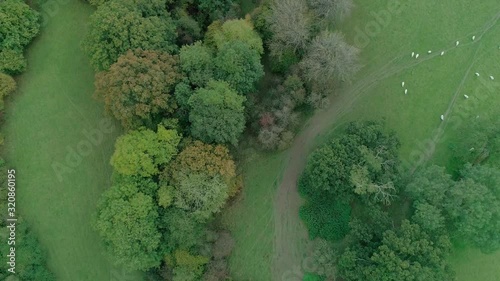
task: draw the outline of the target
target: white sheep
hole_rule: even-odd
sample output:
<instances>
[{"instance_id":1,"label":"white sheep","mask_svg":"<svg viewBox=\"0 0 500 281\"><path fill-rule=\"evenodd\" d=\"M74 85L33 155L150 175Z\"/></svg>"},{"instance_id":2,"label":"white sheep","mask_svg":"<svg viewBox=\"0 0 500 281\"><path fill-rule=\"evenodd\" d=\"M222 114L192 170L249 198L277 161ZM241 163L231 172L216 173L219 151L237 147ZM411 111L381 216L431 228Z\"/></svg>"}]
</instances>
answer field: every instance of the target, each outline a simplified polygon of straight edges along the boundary
<instances>
[{"instance_id":1,"label":"white sheep","mask_svg":"<svg viewBox=\"0 0 500 281\"><path fill-rule=\"evenodd\" d=\"M429 49L428 54L431 54L433 52L430 50Z\"/></svg>"},{"instance_id":2,"label":"white sheep","mask_svg":"<svg viewBox=\"0 0 500 281\"><path fill-rule=\"evenodd\" d=\"M440 118L443 122L444 120L444 115L441 115Z\"/></svg>"},{"instance_id":3,"label":"white sheep","mask_svg":"<svg viewBox=\"0 0 500 281\"><path fill-rule=\"evenodd\" d=\"M441 55L442 57L445 53L443 50L441 53Z\"/></svg>"},{"instance_id":4,"label":"white sheep","mask_svg":"<svg viewBox=\"0 0 500 281\"><path fill-rule=\"evenodd\" d=\"M475 74L478 78L480 75L477 71Z\"/></svg>"},{"instance_id":5,"label":"white sheep","mask_svg":"<svg viewBox=\"0 0 500 281\"><path fill-rule=\"evenodd\" d=\"M401 83L403 88L405 86L405 82L404 81Z\"/></svg>"},{"instance_id":6,"label":"white sheep","mask_svg":"<svg viewBox=\"0 0 500 281\"><path fill-rule=\"evenodd\" d=\"M472 36L472 40L474 41L476 37L474 36Z\"/></svg>"},{"instance_id":7,"label":"white sheep","mask_svg":"<svg viewBox=\"0 0 500 281\"><path fill-rule=\"evenodd\" d=\"M419 54L416 54L415 58L417 58L418 60Z\"/></svg>"},{"instance_id":8,"label":"white sheep","mask_svg":"<svg viewBox=\"0 0 500 281\"><path fill-rule=\"evenodd\" d=\"M415 52L412 52L411 57L413 58L415 56Z\"/></svg>"},{"instance_id":9,"label":"white sheep","mask_svg":"<svg viewBox=\"0 0 500 281\"><path fill-rule=\"evenodd\" d=\"M490 76L490 79L492 80L496 79L492 76Z\"/></svg>"},{"instance_id":10,"label":"white sheep","mask_svg":"<svg viewBox=\"0 0 500 281\"><path fill-rule=\"evenodd\" d=\"M469 97L469 96L464 94L464 96L467 100Z\"/></svg>"},{"instance_id":11,"label":"white sheep","mask_svg":"<svg viewBox=\"0 0 500 281\"><path fill-rule=\"evenodd\" d=\"M409 92L407 91L409 90L405 89L405 95Z\"/></svg>"},{"instance_id":12,"label":"white sheep","mask_svg":"<svg viewBox=\"0 0 500 281\"><path fill-rule=\"evenodd\" d=\"M457 46L461 43L459 41L456 41L456 46Z\"/></svg>"}]
</instances>

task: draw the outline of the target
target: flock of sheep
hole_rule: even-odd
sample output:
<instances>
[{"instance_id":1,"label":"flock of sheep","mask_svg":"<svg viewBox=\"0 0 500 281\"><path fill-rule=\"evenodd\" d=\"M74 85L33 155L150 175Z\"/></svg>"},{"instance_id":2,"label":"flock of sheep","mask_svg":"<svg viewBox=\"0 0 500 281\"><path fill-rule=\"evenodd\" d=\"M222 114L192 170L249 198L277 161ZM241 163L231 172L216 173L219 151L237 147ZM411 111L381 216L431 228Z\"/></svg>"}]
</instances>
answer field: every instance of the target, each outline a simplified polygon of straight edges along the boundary
<instances>
[{"instance_id":1,"label":"flock of sheep","mask_svg":"<svg viewBox=\"0 0 500 281\"><path fill-rule=\"evenodd\" d=\"M404 80L401 84L401 85L404 89L405 96L407 93L408 95L408 90L409 89L405 88L405 83ZM411 55L412 58L414 58L418 59L420 55L418 53L412 52ZM441 114L440 118L443 122L445 117L446 116L442 115ZM493 75L491 75L488 77L492 80L494 80L495 79ZM460 42L461 41L456 41L455 46L459 46ZM475 74L478 78L480 75L480 73L476 72ZM464 94L465 99L468 99L469 97L468 95ZM473 42L476 38L476 36L472 36L472 40ZM445 51L442 51L440 55L443 56L445 53ZM432 50L430 50L429 49L428 54L432 54ZM500 47L499 48L500 50Z\"/></svg>"}]
</instances>

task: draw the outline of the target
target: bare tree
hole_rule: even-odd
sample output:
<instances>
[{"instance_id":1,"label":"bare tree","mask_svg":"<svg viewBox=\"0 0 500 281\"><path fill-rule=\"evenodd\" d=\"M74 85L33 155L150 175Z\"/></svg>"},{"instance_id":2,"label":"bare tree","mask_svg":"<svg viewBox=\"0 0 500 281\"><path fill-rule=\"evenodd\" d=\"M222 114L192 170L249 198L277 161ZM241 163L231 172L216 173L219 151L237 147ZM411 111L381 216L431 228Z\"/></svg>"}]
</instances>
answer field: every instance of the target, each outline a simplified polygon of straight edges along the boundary
<instances>
[{"instance_id":1,"label":"bare tree","mask_svg":"<svg viewBox=\"0 0 500 281\"><path fill-rule=\"evenodd\" d=\"M356 72L360 69L359 58L359 49L346 43L343 35L339 32L324 31L314 38L305 57L301 63L305 78L311 81L324 84L331 84L334 80L348 81L352 79Z\"/></svg>"},{"instance_id":2,"label":"bare tree","mask_svg":"<svg viewBox=\"0 0 500 281\"><path fill-rule=\"evenodd\" d=\"M311 22L308 14L309 12L306 2L302 0L275 0L271 7L271 11L269 15L266 19L273 34L273 35L270 45L271 54L279 57L284 49L291 49L296 51L305 47L309 39Z\"/></svg>"},{"instance_id":3,"label":"bare tree","mask_svg":"<svg viewBox=\"0 0 500 281\"><path fill-rule=\"evenodd\" d=\"M355 5L352 0L309 0L309 4L316 15L321 18L329 20L333 19L342 21L350 15Z\"/></svg>"}]
</instances>

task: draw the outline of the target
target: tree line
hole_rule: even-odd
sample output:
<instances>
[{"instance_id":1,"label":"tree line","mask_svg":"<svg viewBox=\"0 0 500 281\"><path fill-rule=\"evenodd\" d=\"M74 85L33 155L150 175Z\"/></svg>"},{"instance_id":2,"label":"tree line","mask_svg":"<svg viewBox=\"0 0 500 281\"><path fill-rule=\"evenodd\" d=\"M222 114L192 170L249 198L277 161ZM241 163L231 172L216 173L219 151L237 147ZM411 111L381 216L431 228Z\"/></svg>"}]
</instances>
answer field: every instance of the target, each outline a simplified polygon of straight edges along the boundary
<instances>
[{"instance_id":1,"label":"tree line","mask_svg":"<svg viewBox=\"0 0 500 281\"><path fill-rule=\"evenodd\" d=\"M300 180L299 188L307 203L301 208L301 216L309 230L310 237L322 240L317 246L315 259L318 264L317 271L309 273L320 278L332 278L339 277L345 280L455 280L455 276L447 261L454 242L462 243L488 253L500 249L500 240L498 236L500 229L500 171L495 163L477 162L477 157L463 158L457 171L450 173L443 167L432 165L420 169L413 174L409 174L401 168L398 153L399 142L395 134L387 131L383 122L364 121L349 123L339 136L317 149L309 156L306 168ZM458 149L463 153L470 149Z\"/></svg>"}]
</instances>

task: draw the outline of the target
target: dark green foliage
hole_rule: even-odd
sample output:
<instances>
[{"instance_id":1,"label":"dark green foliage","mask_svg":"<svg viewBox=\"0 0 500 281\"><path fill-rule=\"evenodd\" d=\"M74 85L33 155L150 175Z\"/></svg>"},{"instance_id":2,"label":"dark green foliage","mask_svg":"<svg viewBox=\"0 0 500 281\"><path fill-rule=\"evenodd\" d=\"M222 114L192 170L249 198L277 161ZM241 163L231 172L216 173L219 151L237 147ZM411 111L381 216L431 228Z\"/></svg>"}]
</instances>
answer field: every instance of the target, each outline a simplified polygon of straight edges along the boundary
<instances>
[{"instance_id":1,"label":"dark green foliage","mask_svg":"<svg viewBox=\"0 0 500 281\"><path fill-rule=\"evenodd\" d=\"M170 250L179 249L187 250L200 244L203 240L205 229L204 225L194 219L185 211L175 208L169 208L162 215L160 225L163 229L167 229L169 231L163 231L163 238L165 241L164 245L170 247Z\"/></svg>"},{"instance_id":2,"label":"dark green foliage","mask_svg":"<svg viewBox=\"0 0 500 281\"><path fill-rule=\"evenodd\" d=\"M90 25L90 30L84 42L84 46L90 57L92 64L96 70L106 70L123 54L127 51L136 49L162 51L170 53L176 49L175 42L176 38L175 25L169 14L165 8L166 4L165 0L156 0L152 1L140 0L127 0L119 1L115 0L100 5L95 13L91 16Z\"/></svg>"},{"instance_id":3,"label":"dark green foliage","mask_svg":"<svg viewBox=\"0 0 500 281\"><path fill-rule=\"evenodd\" d=\"M10 76L0 72L0 110L4 110L4 98L9 95L13 93L16 89L16 83L14 79Z\"/></svg>"},{"instance_id":4,"label":"dark green foliage","mask_svg":"<svg viewBox=\"0 0 500 281\"><path fill-rule=\"evenodd\" d=\"M210 22L220 19L222 19L230 9L233 3L233 0L196 0L198 7L204 14L208 16Z\"/></svg>"},{"instance_id":5,"label":"dark green foliage","mask_svg":"<svg viewBox=\"0 0 500 281\"><path fill-rule=\"evenodd\" d=\"M205 86L207 82L213 78L213 55L211 51L208 47L204 46L201 41L198 41L193 44L182 47L179 54L181 66L182 69L189 79L192 84L197 87L201 87Z\"/></svg>"},{"instance_id":6,"label":"dark green foliage","mask_svg":"<svg viewBox=\"0 0 500 281\"><path fill-rule=\"evenodd\" d=\"M253 49L248 45L240 41L233 41L223 44L220 48L214 62L215 68L215 78L226 81L240 94L246 94L254 91L256 82L263 77L264 73L263 67L260 61L260 56L257 51Z\"/></svg>"},{"instance_id":7,"label":"dark green foliage","mask_svg":"<svg viewBox=\"0 0 500 281\"><path fill-rule=\"evenodd\" d=\"M346 249L340 258L338 264L339 274L344 280L349 281L381 280L386 281L404 280L427 281L443 281L454 280L449 267L445 261L451 248L451 243L446 235L434 237L421 229L419 225L411 223L405 219L400 228L393 230L391 229L384 232L381 240L375 239L369 244L360 241L352 246Z\"/></svg>"},{"instance_id":8,"label":"dark green foliage","mask_svg":"<svg viewBox=\"0 0 500 281\"><path fill-rule=\"evenodd\" d=\"M305 223L308 229L310 239L313 240L319 237L332 242L342 239L349 232L349 223L351 212L351 208L349 204L343 201L336 200L330 196L316 196L313 200L309 200L304 206L302 206L299 213L301 218Z\"/></svg>"},{"instance_id":9,"label":"dark green foliage","mask_svg":"<svg viewBox=\"0 0 500 281\"><path fill-rule=\"evenodd\" d=\"M94 226L101 236L114 263L125 266L129 269L134 270L147 270L160 264L161 256L158 250L160 246L160 241L161 235L157 227L158 213L158 208L152 197L140 191L142 187L140 183L135 183L131 181L115 182L113 186L104 193L98 205L96 218Z\"/></svg>"},{"instance_id":10,"label":"dark green foliage","mask_svg":"<svg viewBox=\"0 0 500 281\"><path fill-rule=\"evenodd\" d=\"M433 166L423 169L416 174L412 182L407 185L407 192L417 201L415 217L425 228L434 228L444 223L448 226L448 230L461 240L486 252L492 252L500 248L500 211L500 170L485 165L472 166L468 163L461 174L461 180L453 181L444 168ZM431 206L423 210L427 204Z\"/></svg>"},{"instance_id":11,"label":"dark green foliage","mask_svg":"<svg viewBox=\"0 0 500 281\"><path fill-rule=\"evenodd\" d=\"M39 14L28 6L24 1L18 0L3 0L0 4L0 72L4 72L12 75L21 73L26 67L26 61L24 58L23 53L24 49L38 33L40 25L39 22Z\"/></svg>"},{"instance_id":12,"label":"dark green foliage","mask_svg":"<svg viewBox=\"0 0 500 281\"><path fill-rule=\"evenodd\" d=\"M236 145L245 125L243 104L245 97L238 95L235 91L231 89L228 83L220 81L210 81L205 88L198 89L189 99L189 103L191 110L189 117L191 124L191 132L193 136L207 143L229 143Z\"/></svg>"},{"instance_id":13,"label":"dark green foliage","mask_svg":"<svg viewBox=\"0 0 500 281\"><path fill-rule=\"evenodd\" d=\"M18 218L18 222L16 224L16 264L15 268L16 274L20 280L52 281L56 280L54 275L48 270L45 263L46 257L40 246L39 242L36 238L35 234L23 219ZM9 253L9 245L7 245L7 238L5 242L0 245L0 252L4 261L8 261L6 257ZM6 271L8 265L4 262L1 266L0 273L0 280L9 280L6 276L13 275ZM0 233L2 237L8 237L8 230L3 224Z\"/></svg>"},{"instance_id":14,"label":"dark green foliage","mask_svg":"<svg viewBox=\"0 0 500 281\"><path fill-rule=\"evenodd\" d=\"M271 68L273 72L281 73L285 73L289 70L291 66L295 65L300 62L300 58L293 50L287 49L283 50L279 57L271 57Z\"/></svg>"}]
</instances>

